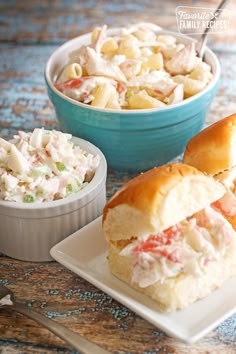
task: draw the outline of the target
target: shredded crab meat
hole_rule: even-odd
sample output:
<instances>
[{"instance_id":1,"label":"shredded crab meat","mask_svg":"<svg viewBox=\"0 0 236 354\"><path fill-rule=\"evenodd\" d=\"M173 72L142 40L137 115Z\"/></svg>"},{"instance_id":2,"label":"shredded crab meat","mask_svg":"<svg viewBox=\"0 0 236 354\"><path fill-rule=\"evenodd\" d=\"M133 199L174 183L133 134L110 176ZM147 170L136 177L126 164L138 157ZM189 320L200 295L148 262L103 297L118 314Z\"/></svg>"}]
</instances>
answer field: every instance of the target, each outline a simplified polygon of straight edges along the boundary
<instances>
[{"instance_id":1,"label":"shredded crab meat","mask_svg":"<svg viewBox=\"0 0 236 354\"><path fill-rule=\"evenodd\" d=\"M99 155L95 156L85 151L71 141L72 135L64 133L52 130L52 131L37 128L31 133L26 133L21 131L14 137L15 141L11 143L1 139L0 142L0 155L4 156L0 161L0 200L23 202L40 202L51 201L69 196L72 193L77 193L90 182L99 164L100 159Z\"/></svg>"},{"instance_id":2,"label":"shredded crab meat","mask_svg":"<svg viewBox=\"0 0 236 354\"><path fill-rule=\"evenodd\" d=\"M196 54L195 47L194 43L192 43L176 52L172 58L168 61L166 63L166 67L169 73L173 75L177 75L180 74L184 75L189 73L192 71L194 67Z\"/></svg>"},{"instance_id":3,"label":"shredded crab meat","mask_svg":"<svg viewBox=\"0 0 236 354\"><path fill-rule=\"evenodd\" d=\"M181 273L186 273L198 276L202 274L209 263L220 259L231 245L235 232L232 227L220 212L210 206L195 214L190 218L174 226L155 235L148 235L142 239L133 238L131 242L120 251L120 255L130 257L132 263L133 263L132 282L137 284L141 287L146 287L157 281L163 282L166 278L176 276Z\"/></svg>"},{"instance_id":4,"label":"shredded crab meat","mask_svg":"<svg viewBox=\"0 0 236 354\"><path fill-rule=\"evenodd\" d=\"M94 42L94 43L91 44L91 48L95 48L93 49L98 53L102 52L101 51L101 48L103 43L106 38L106 33L107 27L105 24L98 32L98 34Z\"/></svg>"}]
</instances>

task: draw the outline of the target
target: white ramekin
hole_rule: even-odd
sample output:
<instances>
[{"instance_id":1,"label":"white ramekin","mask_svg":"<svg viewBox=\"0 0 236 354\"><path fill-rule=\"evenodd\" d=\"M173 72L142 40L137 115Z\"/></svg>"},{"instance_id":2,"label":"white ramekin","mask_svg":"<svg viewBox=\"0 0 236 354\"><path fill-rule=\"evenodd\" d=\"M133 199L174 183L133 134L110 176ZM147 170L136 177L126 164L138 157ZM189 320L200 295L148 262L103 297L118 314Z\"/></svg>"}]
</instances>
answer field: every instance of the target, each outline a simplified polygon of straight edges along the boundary
<instances>
[{"instance_id":1,"label":"white ramekin","mask_svg":"<svg viewBox=\"0 0 236 354\"><path fill-rule=\"evenodd\" d=\"M95 155L99 154L100 158L100 163L92 180L83 190L66 198L59 200L50 202L30 204L24 203L4 201L0 201L0 252L10 257L22 260L39 262L44 261L51 261L50 251L51 247L74 232L93 220L101 214L106 201L106 187L107 165L105 157L97 147L85 140L73 137L73 141L83 149Z\"/></svg>"}]
</instances>

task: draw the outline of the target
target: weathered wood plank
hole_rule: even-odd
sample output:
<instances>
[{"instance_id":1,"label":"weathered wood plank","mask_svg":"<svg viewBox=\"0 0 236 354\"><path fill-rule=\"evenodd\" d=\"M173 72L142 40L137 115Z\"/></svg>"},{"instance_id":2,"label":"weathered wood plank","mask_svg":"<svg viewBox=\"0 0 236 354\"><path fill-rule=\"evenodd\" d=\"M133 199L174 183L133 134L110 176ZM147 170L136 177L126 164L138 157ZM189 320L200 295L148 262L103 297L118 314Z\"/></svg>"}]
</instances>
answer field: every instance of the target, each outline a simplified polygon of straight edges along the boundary
<instances>
[{"instance_id":1,"label":"weathered wood plank","mask_svg":"<svg viewBox=\"0 0 236 354\"><path fill-rule=\"evenodd\" d=\"M101 345L114 352L141 353L167 352L179 354L196 353L214 353L215 348L221 353L234 353L235 336L236 315L230 318L198 343L189 346L167 336L162 332L87 282L55 262L44 264L35 264L13 260L6 261L6 257L0 257L0 282L7 285L14 290L17 298L36 310ZM38 324L18 314L13 314L6 310L0 310L0 329L1 337L0 346L20 352L39 352L52 353L56 347L57 351L72 352L66 344Z\"/></svg>"},{"instance_id":2,"label":"weathered wood plank","mask_svg":"<svg viewBox=\"0 0 236 354\"><path fill-rule=\"evenodd\" d=\"M177 31L176 10L177 6L182 5L186 6L205 7L215 9L218 5L220 1L215 0L192 2L194 1L185 1L184 4L176 1L160 1L157 3L150 0L143 1L139 0L132 1L132 3L124 1L117 2L89 0L90 1L62 1L36 0L31 2L24 0L20 2L16 0L0 2L0 42L27 43L33 44L42 43L61 43L68 39L75 37L83 33L90 32L93 27L105 24L109 26L124 26L130 23L133 23L146 21L155 23L167 29ZM212 33L209 39L211 46L219 50L236 51L235 37L236 29L236 24L234 20L236 12L236 4L233 0L227 7L230 11L230 25L227 32Z\"/></svg>"}]
</instances>

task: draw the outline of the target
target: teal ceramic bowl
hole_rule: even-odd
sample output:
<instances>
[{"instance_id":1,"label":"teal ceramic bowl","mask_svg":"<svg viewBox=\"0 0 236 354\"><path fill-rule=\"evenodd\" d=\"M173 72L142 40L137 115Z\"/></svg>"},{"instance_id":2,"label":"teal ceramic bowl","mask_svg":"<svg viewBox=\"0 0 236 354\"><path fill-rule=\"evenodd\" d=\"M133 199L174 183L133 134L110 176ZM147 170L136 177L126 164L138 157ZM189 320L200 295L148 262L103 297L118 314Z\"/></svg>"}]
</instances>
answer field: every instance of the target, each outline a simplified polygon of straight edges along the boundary
<instances>
[{"instance_id":1,"label":"teal ceramic bowl","mask_svg":"<svg viewBox=\"0 0 236 354\"><path fill-rule=\"evenodd\" d=\"M205 121L211 103L215 95L220 75L220 67L218 59L212 51L207 48L205 54L205 61L211 66L214 77L210 83L203 91L180 103L171 105L162 109L128 110L116 110L95 108L67 97L54 87L57 76L68 60L68 54L82 45L89 43L90 33L68 41L53 53L46 64L45 77L49 97L55 108L57 117L63 131L68 132L78 137L88 140L100 148L104 154L110 167L121 171L144 171L153 167L164 164L181 154L190 138L201 130ZM179 33L172 33L179 40L186 44L194 40ZM114 34L117 29L115 29L109 33ZM162 31L166 34L172 32Z\"/></svg>"}]
</instances>

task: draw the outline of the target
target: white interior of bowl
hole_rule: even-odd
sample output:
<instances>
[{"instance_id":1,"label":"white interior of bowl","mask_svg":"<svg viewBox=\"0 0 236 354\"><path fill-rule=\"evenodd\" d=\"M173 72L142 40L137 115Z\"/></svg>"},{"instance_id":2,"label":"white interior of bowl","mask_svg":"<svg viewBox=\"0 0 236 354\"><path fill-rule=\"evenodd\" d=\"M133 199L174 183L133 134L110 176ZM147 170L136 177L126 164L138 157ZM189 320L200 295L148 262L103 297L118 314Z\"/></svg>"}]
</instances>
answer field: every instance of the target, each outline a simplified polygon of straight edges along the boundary
<instances>
[{"instance_id":1,"label":"white interior of bowl","mask_svg":"<svg viewBox=\"0 0 236 354\"><path fill-rule=\"evenodd\" d=\"M64 66L68 61L68 54L77 49L83 45L87 45L90 43L91 33L88 33L68 41L57 49L50 57L47 62L45 70L45 77L48 84L53 91L58 95L67 101L73 104L89 109L97 111L123 114L121 113L128 114L126 113L134 114L157 111L167 110L187 104L199 97L203 95L210 90L217 82L220 76L220 65L218 60L216 56L210 49L206 47L204 61L211 66L213 75L214 76L211 82L207 86L204 90L193 96L184 100L184 101L162 108L156 108L141 110L136 109L134 110L120 110L99 108L88 105L74 100L66 96L55 88L54 84L59 74ZM182 34L178 32L173 32L165 30L161 30L155 33L162 34L167 34L172 35L177 38L178 41L186 44L192 42L196 42L196 40L192 38ZM115 35L119 33L120 28L114 28L107 31L108 35Z\"/></svg>"}]
</instances>

